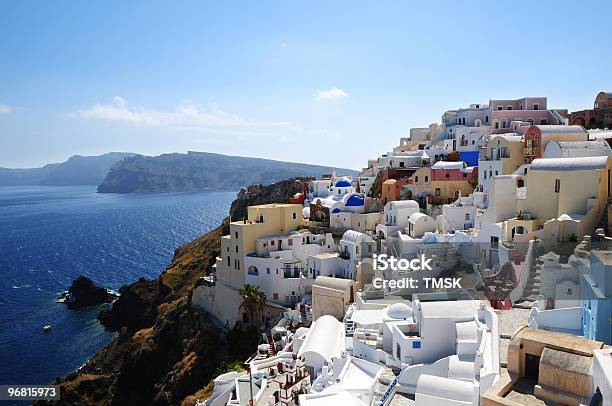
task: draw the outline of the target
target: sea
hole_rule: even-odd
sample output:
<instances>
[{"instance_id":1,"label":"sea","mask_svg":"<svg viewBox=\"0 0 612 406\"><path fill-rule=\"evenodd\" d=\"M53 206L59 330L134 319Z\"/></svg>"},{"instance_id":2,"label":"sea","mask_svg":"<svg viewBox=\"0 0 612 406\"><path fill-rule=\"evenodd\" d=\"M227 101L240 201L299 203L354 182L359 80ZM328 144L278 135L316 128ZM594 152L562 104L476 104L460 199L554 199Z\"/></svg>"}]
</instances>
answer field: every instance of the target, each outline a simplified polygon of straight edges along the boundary
<instances>
[{"instance_id":1,"label":"sea","mask_svg":"<svg viewBox=\"0 0 612 406\"><path fill-rule=\"evenodd\" d=\"M236 191L217 191L194 193L128 194L97 194L95 186L59 187L21 186L0 188L0 385L15 384L46 384L79 368L94 354L112 339L112 334L104 330L96 319L101 307L70 311L66 305L55 303L58 293L66 290L77 276L84 275L101 285L115 290L142 277L157 278L170 262L175 248L215 228L228 213L231 202L236 197ZM53 330L44 333L42 326L50 323Z\"/></svg>"}]
</instances>

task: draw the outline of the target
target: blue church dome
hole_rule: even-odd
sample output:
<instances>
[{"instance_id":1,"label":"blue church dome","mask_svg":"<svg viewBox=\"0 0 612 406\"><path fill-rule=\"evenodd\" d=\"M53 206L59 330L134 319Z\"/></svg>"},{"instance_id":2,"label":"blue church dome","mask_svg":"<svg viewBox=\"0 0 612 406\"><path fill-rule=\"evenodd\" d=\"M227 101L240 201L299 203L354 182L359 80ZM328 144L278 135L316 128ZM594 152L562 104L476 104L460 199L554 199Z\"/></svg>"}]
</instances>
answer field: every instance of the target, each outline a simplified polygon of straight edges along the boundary
<instances>
[{"instance_id":1,"label":"blue church dome","mask_svg":"<svg viewBox=\"0 0 612 406\"><path fill-rule=\"evenodd\" d=\"M360 195L356 194L349 197L346 202L346 206L363 206L364 204L364 199L363 195Z\"/></svg>"},{"instance_id":2,"label":"blue church dome","mask_svg":"<svg viewBox=\"0 0 612 406\"><path fill-rule=\"evenodd\" d=\"M335 213L333 214L338 213L342 211L338 208L336 208L332 210L332 213Z\"/></svg>"},{"instance_id":3,"label":"blue church dome","mask_svg":"<svg viewBox=\"0 0 612 406\"><path fill-rule=\"evenodd\" d=\"M351 185L350 181L348 179L344 178L341 178L335 182L335 187L350 187Z\"/></svg>"}]
</instances>

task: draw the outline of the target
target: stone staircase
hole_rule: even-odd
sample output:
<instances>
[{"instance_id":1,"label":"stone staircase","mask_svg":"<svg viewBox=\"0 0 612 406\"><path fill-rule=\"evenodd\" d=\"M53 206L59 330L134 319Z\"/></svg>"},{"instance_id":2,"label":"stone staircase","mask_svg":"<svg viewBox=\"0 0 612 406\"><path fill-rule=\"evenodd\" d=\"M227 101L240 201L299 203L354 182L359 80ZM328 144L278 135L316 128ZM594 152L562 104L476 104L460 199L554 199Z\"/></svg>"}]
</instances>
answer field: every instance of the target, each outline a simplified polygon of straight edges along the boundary
<instances>
[{"instance_id":1,"label":"stone staircase","mask_svg":"<svg viewBox=\"0 0 612 406\"><path fill-rule=\"evenodd\" d=\"M543 263L540 257L537 257L535 261L535 272L530 272L528 280L524 289L523 296L519 302L513 307L524 308L531 308L533 303L536 301L537 297L540 293L541 285L541 274Z\"/></svg>"},{"instance_id":2,"label":"stone staircase","mask_svg":"<svg viewBox=\"0 0 612 406\"><path fill-rule=\"evenodd\" d=\"M383 397L389 388L391 384L393 384L396 378L396 376L393 372L389 367L385 367L375 386L371 405L377 405L381 402Z\"/></svg>"},{"instance_id":3,"label":"stone staircase","mask_svg":"<svg viewBox=\"0 0 612 406\"><path fill-rule=\"evenodd\" d=\"M596 229L602 228L605 232L606 237L607 236L611 235L609 234L608 223L609 219L608 214L608 206L612 204L612 198L608 200L606 206L604 209L602 214L595 228Z\"/></svg>"}]
</instances>

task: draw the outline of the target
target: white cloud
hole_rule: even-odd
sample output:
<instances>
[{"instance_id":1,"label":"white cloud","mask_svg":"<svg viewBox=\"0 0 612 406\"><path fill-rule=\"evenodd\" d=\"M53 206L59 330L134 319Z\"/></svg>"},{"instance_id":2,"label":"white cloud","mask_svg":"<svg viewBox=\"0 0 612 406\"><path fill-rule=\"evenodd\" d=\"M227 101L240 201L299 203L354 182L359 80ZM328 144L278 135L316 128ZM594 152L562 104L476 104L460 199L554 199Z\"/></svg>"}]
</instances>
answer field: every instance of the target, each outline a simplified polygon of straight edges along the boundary
<instances>
[{"instance_id":1,"label":"white cloud","mask_svg":"<svg viewBox=\"0 0 612 406\"><path fill-rule=\"evenodd\" d=\"M285 41L286 42L282 42L280 45L281 48L285 48L289 46L289 43Z\"/></svg>"},{"instance_id":2,"label":"white cloud","mask_svg":"<svg viewBox=\"0 0 612 406\"><path fill-rule=\"evenodd\" d=\"M227 112L214 105L207 109L203 109L194 102L187 100L178 105L173 111L166 111L136 107L131 107L123 97L116 96L110 104L97 104L87 109L79 111L75 116L82 118L131 123L135 125L152 126L194 131L203 131L239 135L264 135L275 136L286 135L290 131L294 131L298 128L294 123L282 121L270 122L259 122L246 120L235 114Z\"/></svg>"},{"instance_id":3,"label":"white cloud","mask_svg":"<svg viewBox=\"0 0 612 406\"><path fill-rule=\"evenodd\" d=\"M319 90L316 98L319 100L337 100L342 98L346 98L350 96L348 93L341 89L336 87L334 87L326 91Z\"/></svg>"},{"instance_id":4,"label":"white cloud","mask_svg":"<svg viewBox=\"0 0 612 406\"><path fill-rule=\"evenodd\" d=\"M11 106L0 104L0 114L5 113L9 113L13 112L13 108Z\"/></svg>"}]
</instances>

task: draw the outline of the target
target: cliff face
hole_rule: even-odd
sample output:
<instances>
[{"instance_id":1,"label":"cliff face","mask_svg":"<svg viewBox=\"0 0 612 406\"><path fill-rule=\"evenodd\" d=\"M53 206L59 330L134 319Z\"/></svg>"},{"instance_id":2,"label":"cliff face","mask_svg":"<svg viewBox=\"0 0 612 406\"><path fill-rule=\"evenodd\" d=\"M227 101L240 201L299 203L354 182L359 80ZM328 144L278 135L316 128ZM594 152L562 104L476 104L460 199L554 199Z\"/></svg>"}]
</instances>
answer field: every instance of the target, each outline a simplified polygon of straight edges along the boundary
<instances>
[{"instance_id":1,"label":"cliff face","mask_svg":"<svg viewBox=\"0 0 612 406\"><path fill-rule=\"evenodd\" d=\"M62 405L193 405L198 398L205 399L212 389L211 380L219 374L239 365L255 351L260 336L255 328L235 328L229 331L222 330L208 315L192 309L189 303L193 289L199 278L209 271L220 249L220 238L225 224L209 233L176 249L173 259L165 271L155 280L141 279L120 289L121 296L110 309L100 313L99 320L109 330L117 332L117 336L78 371L58 380L61 390L61 400L52 404ZM231 209L235 217L246 212L246 207L251 204L285 202L291 195L302 190L302 181L293 179L273 185L251 187L239 194ZM46 402L35 402L38 406Z\"/></svg>"},{"instance_id":2,"label":"cliff face","mask_svg":"<svg viewBox=\"0 0 612 406\"><path fill-rule=\"evenodd\" d=\"M101 193L164 192L199 191L217 189L235 189L251 184L268 184L292 177L307 176L318 176L323 173L329 173L336 170L346 174L355 175L355 171L328 167L270 160L199 152L190 152L186 154L166 154L154 157L136 156L120 162L113 166L104 180L97 189Z\"/></svg>"},{"instance_id":3,"label":"cliff face","mask_svg":"<svg viewBox=\"0 0 612 406\"><path fill-rule=\"evenodd\" d=\"M0 186L31 185L58 186L87 185L98 185L106 176L113 165L126 157L134 155L130 153L112 152L98 156L80 156L76 155L71 157L66 161L62 163L49 164L39 168L17 169L0 168Z\"/></svg>"},{"instance_id":4,"label":"cliff face","mask_svg":"<svg viewBox=\"0 0 612 406\"><path fill-rule=\"evenodd\" d=\"M248 206L280 202L287 202L290 197L299 192L303 192L305 182L313 178L305 177L297 177L267 185L256 184L241 189L238 194L236 199L232 202L230 210L230 217L233 221L237 221L247 217L247 208Z\"/></svg>"}]
</instances>

